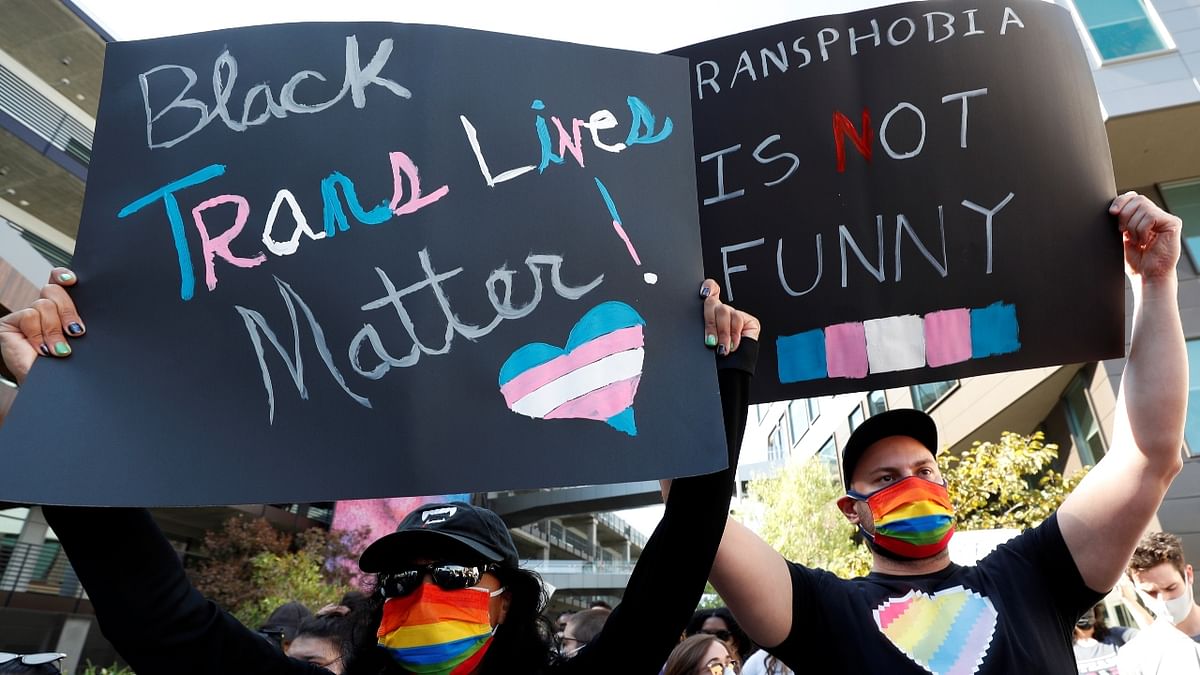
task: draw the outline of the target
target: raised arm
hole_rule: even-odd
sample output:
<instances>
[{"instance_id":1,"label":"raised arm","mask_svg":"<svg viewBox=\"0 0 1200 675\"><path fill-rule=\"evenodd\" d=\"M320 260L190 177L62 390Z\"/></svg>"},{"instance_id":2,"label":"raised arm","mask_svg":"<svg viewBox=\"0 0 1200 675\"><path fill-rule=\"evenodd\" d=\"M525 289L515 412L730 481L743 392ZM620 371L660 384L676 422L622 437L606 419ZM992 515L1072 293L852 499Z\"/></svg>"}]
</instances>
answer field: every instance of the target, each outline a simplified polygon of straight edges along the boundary
<instances>
[{"instance_id":1,"label":"raised arm","mask_svg":"<svg viewBox=\"0 0 1200 675\"><path fill-rule=\"evenodd\" d=\"M1130 192L1115 199L1110 208L1123 235L1126 270L1133 290L1134 304L1132 339L1120 386L1111 449L1060 507L1058 515L1062 536L1087 586L1103 593L1112 588L1125 568L1137 542L1160 505L1170 483L1182 468L1181 450L1187 401L1188 377L1187 357L1178 306L1176 266L1180 253L1182 222L1143 196Z\"/></svg>"},{"instance_id":2,"label":"raised arm","mask_svg":"<svg viewBox=\"0 0 1200 675\"><path fill-rule=\"evenodd\" d=\"M720 472L675 480L666 503L665 514L647 543L627 585L623 599L605 623L603 631L562 668L564 673L657 673L681 635L701 597L729 508L746 415L750 379L757 357L758 321L719 302L717 285L708 280L705 304L706 335L714 335L725 348L717 357L718 379L730 467Z\"/></svg>"}]
</instances>

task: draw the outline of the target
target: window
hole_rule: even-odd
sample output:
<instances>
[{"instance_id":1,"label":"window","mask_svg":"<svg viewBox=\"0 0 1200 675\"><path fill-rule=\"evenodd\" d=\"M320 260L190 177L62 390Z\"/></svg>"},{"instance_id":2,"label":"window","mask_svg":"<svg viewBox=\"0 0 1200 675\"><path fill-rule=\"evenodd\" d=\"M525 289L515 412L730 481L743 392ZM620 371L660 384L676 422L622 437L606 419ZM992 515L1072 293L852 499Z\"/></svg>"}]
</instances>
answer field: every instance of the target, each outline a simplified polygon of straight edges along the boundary
<instances>
[{"instance_id":1,"label":"window","mask_svg":"<svg viewBox=\"0 0 1200 675\"><path fill-rule=\"evenodd\" d=\"M958 380L946 381L916 385L910 387L914 407L923 411L927 411L933 407L949 392L957 386Z\"/></svg>"},{"instance_id":2,"label":"window","mask_svg":"<svg viewBox=\"0 0 1200 675\"><path fill-rule=\"evenodd\" d=\"M1081 462L1085 465L1094 465L1105 455L1105 445L1088 393L1087 378L1082 371L1073 380L1064 398L1069 422Z\"/></svg>"},{"instance_id":3,"label":"window","mask_svg":"<svg viewBox=\"0 0 1200 675\"><path fill-rule=\"evenodd\" d=\"M886 411L888 409L885 393L879 389L868 394L868 410L870 417Z\"/></svg>"},{"instance_id":4,"label":"window","mask_svg":"<svg viewBox=\"0 0 1200 675\"><path fill-rule=\"evenodd\" d=\"M766 416L769 404L757 404L753 406L756 414L757 421L761 423Z\"/></svg>"},{"instance_id":5,"label":"window","mask_svg":"<svg viewBox=\"0 0 1200 675\"><path fill-rule=\"evenodd\" d=\"M781 460L785 457L784 450L784 442L781 428L777 425L770 433L768 437L768 446L767 457L768 461L776 461Z\"/></svg>"},{"instance_id":6,"label":"window","mask_svg":"<svg viewBox=\"0 0 1200 675\"><path fill-rule=\"evenodd\" d=\"M849 430L852 432L864 421L864 413L861 405L857 405L851 412L848 417Z\"/></svg>"},{"instance_id":7,"label":"window","mask_svg":"<svg viewBox=\"0 0 1200 675\"><path fill-rule=\"evenodd\" d=\"M817 453L817 457L821 462L832 474L836 475L838 471L838 463L836 445L832 437L825 442Z\"/></svg>"},{"instance_id":8,"label":"window","mask_svg":"<svg viewBox=\"0 0 1200 675\"><path fill-rule=\"evenodd\" d=\"M814 421L820 416L820 408L818 399L814 398L806 399L806 403L809 420Z\"/></svg>"},{"instance_id":9,"label":"window","mask_svg":"<svg viewBox=\"0 0 1200 675\"><path fill-rule=\"evenodd\" d=\"M1194 269L1200 271L1200 178L1190 181L1160 186L1160 191L1168 210L1182 219L1184 224L1183 228L1184 244L1192 263Z\"/></svg>"},{"instance_id":10,"label":"window","mask_svg":"<svg viewBox=\"0 0 1200 675\"><path fill-rule=\"evenodd\" d=\"M1168 45L1159 31L1157 18L1146 0L1075 0L1076 7L1102 59L1108 60L1166 50Z\"/></svg>"},{"instance_id":11,"label":"window","mask_svg":"<svg viewBox=\"0 0 1200 675\"><path fill-rule=\"evenodd\" d=\"M791 438L793 445L797 443L809 427L809 419L807 413L807 408L802 401L794 400L788 404L788 420Z\"/></svg>"},{"instance_id":12,"label":"window","mask_svg":"<svg viewBox=\"0 0 1200 675\"><path fill-rule=\"evenodd\" d=\"M1191 455L1195 456L1200 455L1200 340L1188 340L1187 346L1189 365L1189 391L1185 431L1185 439Z\"/></svg>"}]
</instances>

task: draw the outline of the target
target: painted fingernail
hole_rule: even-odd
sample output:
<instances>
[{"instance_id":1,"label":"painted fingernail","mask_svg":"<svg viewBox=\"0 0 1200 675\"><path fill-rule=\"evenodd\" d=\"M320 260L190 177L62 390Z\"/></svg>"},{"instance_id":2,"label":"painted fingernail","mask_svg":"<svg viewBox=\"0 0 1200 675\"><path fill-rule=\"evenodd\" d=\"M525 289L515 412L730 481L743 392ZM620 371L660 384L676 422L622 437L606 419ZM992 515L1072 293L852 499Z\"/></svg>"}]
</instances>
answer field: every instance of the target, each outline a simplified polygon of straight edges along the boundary
<instances>
[{"instance_id":1,"label":"painted fingernail","mask_svg":"<svg viewBox=\"0 0 1200 675\"><path fill-rule=\"evenodd\" d=\"M57 342L54 346L54 351L56 355L61 356L65 356L71 354L71 349L67 343L63 342Z\"/></svg>"},{"instance_id":2,"label":"painted fingernail","mask_svg":"<svg viewBox=\"0 0 1200 675\"><path fill-rule=\"evenodd\" d=\"M39 351L45 356L50 356L50 350L47 344L43 343L39 347Z\"/></svg>"},{"instance_id":3,"label":"painted fingernail","mask_svg":"<svg viewBox=\"0 0 1200 675\"><path fill-rule=\"evenodd\" d=\"M728 353L725 345L719 345L716 350L719 356L724 356Z\"/></svg>"},{"instance_id":4,"label":"painted fingernail","mask_svg":"<svg viewBox=\"0 0 1200 675\"><path fill-rule=\"evenodd\" d=\"M708 297L710 293L710 290L706 285L701 287L700 292L701 297Z\"/></svg>"},{"instance_id":5,"label":"painted fingernail","mask_svg":"<svg viewBox=\"0 0 1200 675\"><path fill-rule=\"evenodd\" d=\"M717 339L715 335L710 334L705 336L705 345L709 347L713 347L717 345Z\"/></svg>"},{"instance_id":6,"label":"painted fingernail","mask_svg":"<svg viewBox=\"0 0 1200 675\"><path fill-rule=\"evenodd\" d=\"M62 282L69 282L75 279L74 275L68 272L64 272L59 274L58 279Z\"/></svg>"},{"instance_id":7,"label":"painted fingernail","mask_svg":"<svg viewBox=\"0 0 1200 675\"><path fill-rule=\"evenodd\" d=\"M70 335L75 336L81 335L84 330L82 326L76 322L72 322L67 327L67 331Z\"/></svg>"}]
</instances>

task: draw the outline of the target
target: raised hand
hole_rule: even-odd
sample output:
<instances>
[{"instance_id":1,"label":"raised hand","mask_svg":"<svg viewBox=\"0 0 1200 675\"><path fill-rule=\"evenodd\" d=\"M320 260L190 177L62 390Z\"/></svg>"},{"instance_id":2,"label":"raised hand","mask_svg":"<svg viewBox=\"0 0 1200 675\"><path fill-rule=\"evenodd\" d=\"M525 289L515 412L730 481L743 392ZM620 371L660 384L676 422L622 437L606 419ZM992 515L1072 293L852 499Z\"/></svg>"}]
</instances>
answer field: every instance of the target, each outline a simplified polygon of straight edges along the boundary
<instances>
[{"instance_id":1,"label":"raised hand","mask_svg":"<svg viewBox=\"0 0 1200 675\"><path fill-rule=\"evenodd\" d=\"M69 339L82 336L85 332L84 324L65 288L76 284L77 279L73 273L64 268L55 268L52 272L48 284L43 287L39 298L29 307L17 311L0 318L0 355L6 368L15 378L18 384L22 384L38 355L62 358L72 354Z\"/></svg>"},{"instance_id":2,"label":"raised hand","mask_svg":"<svg viewBox=\"0 0 1200 675\"><path fill-rule=\"evenodd\" d=\"M1109 211L1118 218L1118 226L1123 235L1124 251L1127 272L1130 277L1140 277L1145 281L1172 275L1180 255L1182 222L1179 218L1163 210L1148 198L1135 192L1127 192L1117 197L1110 206Z\"/></svg>"},{"instance_id":3,"label":"raised hand","mask_svg":"<svg viewBox=\"0 0 1200 675\"><path fill-rule=\"evenodd\" d=\"M737 350L743 337L757 339L761 331L761 325L756 317L725 304L720 301L720 287L713 279L706 279L702 285L700 293L704 299L705 345L716 349L718 355L724 356Z\"/></svg>"}]
</instances>

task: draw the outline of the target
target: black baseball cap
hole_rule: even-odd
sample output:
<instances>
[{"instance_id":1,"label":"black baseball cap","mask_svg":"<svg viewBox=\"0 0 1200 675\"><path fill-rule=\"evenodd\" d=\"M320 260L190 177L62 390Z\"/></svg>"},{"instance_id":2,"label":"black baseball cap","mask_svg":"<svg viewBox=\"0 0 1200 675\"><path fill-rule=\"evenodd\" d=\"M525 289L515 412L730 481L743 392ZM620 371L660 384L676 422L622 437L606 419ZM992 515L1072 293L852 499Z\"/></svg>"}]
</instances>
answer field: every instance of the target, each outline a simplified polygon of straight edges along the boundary
<instances>
[{"instance_id":1,"label":"black baseball cap","mask_svg":"<svg viewBox=\"0 0 1200 675\"><path fill-rule=\"evenodd\" d=\"M879 440L892 436L905 436L913 438L926 447L935 457L938 452L938 432L934 420L924 412L913 409L894 409L872 416L861 424L852 434L844 449L842 463L844 487L849 490L855 467L866 449Z\"/></svg>"},{"instance_id":2,"label":"black baseball cap","mask_svg":"<svg viewBox=\"0 0 1200 675\"><path fill-rule=\"evenodd\" d=\"M503 520L492 511L463 502L448 502L424 505L411 513L400 523L395 532L373 542L360 556L359 565L364 572L374 573L386 571L391 564L420 557L437 557L446 552L479 557L486 561L509 567L518 567L519 558L515 545Z\"/></svg>"}]
</instances>

